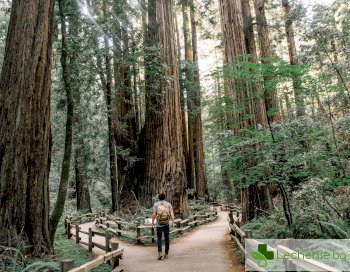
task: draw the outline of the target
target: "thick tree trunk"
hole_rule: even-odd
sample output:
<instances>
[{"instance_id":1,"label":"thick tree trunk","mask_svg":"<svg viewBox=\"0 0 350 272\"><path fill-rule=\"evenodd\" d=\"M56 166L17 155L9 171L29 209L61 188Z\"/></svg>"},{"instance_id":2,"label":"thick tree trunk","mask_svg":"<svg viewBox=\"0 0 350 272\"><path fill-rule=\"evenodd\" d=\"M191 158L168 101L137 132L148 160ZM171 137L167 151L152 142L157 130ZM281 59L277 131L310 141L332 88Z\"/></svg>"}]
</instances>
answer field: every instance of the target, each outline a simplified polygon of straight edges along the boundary
<instances>
[{"instance_id":1,"label":"thick tree trunk","mask_svg":"<svg viewBox=\"0 0 350 272\"><path fill-rule=\"evenodd\" d=\"M243 3L244 11L242 8L242 4L241 0L220 0L220 4L222 23L225 52L225 64L244 60L239 56L247 53L246 46L249 46L252 54L251 58L254 58L254 46L251 39L248 34L253 34L248 32L244 33L244 23L243 14L248 17L250 8L244 5L248 3ZM233 98L234 103L234 107L242 108L241 111L234 113L235 121L233 129L235 133L239 133L240 129L250 126L256 126L255 121L248 118L252 111L250 107L251 102L249 99L248 85L244 82L238 79L227 79L227 88ZM240 181L241 189L242 221L251 220L255 215L256 208L265 209L268 207L268 200L265 193L267 189L259 187L256 185L251 185L247 188L245 188L245 181L243 177ZM256 163L252 158L246 156L244 159L249 166ZM244 174L244 169L238 168L236 169ZM237 67L233 67L233 69L238 69ZM258 107L255 104L255 109ZM262 115L259 119L262 120ZM254 119L258 120L258 117ZM256 148L259 148L257 144Z\"/></svg>"},{"instance_id":2,"label":"thick tree trunk","mask_svg":"<svg viewBox=\"0 0 350 272\"><path fill-rule=\"evenodd\" d=\"M260 55L262 59L262 63L266 64L270 64L271 62L265 58L272 58L272 53L270 43L269 31L267 26L267 22L265 12L265 0L254 0L254 5L257 22L258 37L259 45ZM275 87L271 87L267 89L268 84L267 84L271 77L267 75L264 77L265 85L265 97L266 111L268 115L268 121L271 122L277 121L280 119L280 115L278 107L277 91Z\"/></svg>"},{"instance_id":3,"label":"thick tree trunk","mask_svg":"<svg viewBox=\"0 0 350 272\"><path fill-rule=\"evenodd\" d=\"M187 115L188 137L188 157L186 161L186 169L188 185L187 186L189 189L194 188L195 178L195 164L194 141L194 123L193 110L194 106L193 104L194 100L193 95L193 87L192 83L194 79L193 74L193 69L192 65L193 59L193 53L191 43L189 27L188 6L188 2L184 1L182 4L183 26L184 43L185 55L185 62L184 66L185 72L185 78L184 87L186 91L187 99Z\"/></svg>"},{"instance_id":4,"label":"thick tree trunk","mask_svg":"<svg viewBox=\"0 0 350 272\"><path fill-rule=\"evenodd\" d=\"M180 34L178 26L178 21L176 16L176 12L174 11L175 22L176 30L178 57L178 69L179 77L180 95L181 109L182 131L182 136L183 150L185 158L186 172L188 184L187 182L187 188L192 188L192 184L190 184L191 176L190 160L189 156L188 139L186 111L186 103L187 101L185 97L186 83L183 77L185 72L184 65L181 61L181 51L180 38Z\"/></svg>"},{"instance_id":5,"label":"thick tree trunk","mask_svg":"<svg viewBox=\"0 0 350 272\"><path fill-rule=\"evenodd\" d=\"M250 7L249 0L241 0L243 16L244 23L245 45L246 43L247 52L250 56L249 61L253 63L258 63L256 44L252 19L251 11ZM264 99L263 86L258 83L253 83L251 87L252 93L251 91L252 101L252 109L254 109L255 123L265 128L268 126L265 101Z\"/></svg>"},{"instance_id":6,"label":"thick tree trunk","mask_svg":"<svg viewBox=\"0 0 350 272\"><path fill-rule=\"evenodd\" d=\"M289 17L290 9L289 0L282 0L282 4L284 16L285 24L285 28L287 40L289 57L290 63L292 65L296 65L298 64L296 48L293 26L291 18L287 18ZM293 80L294 98L295 96L296 112L297 116L301 116L305 115L305 103L303 98L301 94L302 89L300 77L296 76L291 80Z\"/></svg>"},{"instance_id":7,"label":"thick tree trunk","mask_svg":"<svg viewBox=\"0 0 350 272\"><path fill-rule=\"evenodd\" d=\"M136 155L137 147L136 149L138 126L137 114L135 108L137 101L137 90L132 83L133 74L134 70L130 61L130 50L130 39L128 29L132 28L123 7L127 5L126 0L114 2L114 15L120 20L115 24L114 47L114 71L116 91L116 105L117 121L115 125L115 139L117 147L118 184L120 193L120 198L127 199L130 197L130 192L137 192L137 182L135 176L135 168L130 158ZM131 46L133 48L133 39ZM133 35L132 30L130 36Z\"/></svg>"},{"instance_id":8,"label":"thick tree trunk","mask_svg":"<svg viewBox=\"0 0 350 272\"><path fill-rule=\"evenodd\" d=\"M167 194L167 199L173 203L175 215L183 215L185 204L184 191L187 182L186 177L182 141L182 132L180 95L177 68L177 56L175 32L173 12L173 0L150 0L148 10L149 17L147 51L149 51L146 70L146 109L145 142L146 146L145 155L145 179L146 187L149 191L149 201L151 200L151 196L163 191Z\"/></svg>"},{"instance_id":9,"label":"thick tree trunk","mask_svg":"<svg viewBox=\"0 0 350 272\"><path fill-rule=\"evenodd\" d=\"M225 55L225 62L227 66L235 62L243 61L244 60L242 56L247 53L245 42L245 38L243 30L243 22L242 9L240 0L220 0L220 4L222 27L224 45ZM233 114L233 124L232 128L234 132L238 132L242 128L244 128L252 124L252 120L246 117L251 115L250 102L247 83L237 78L230 78L226 80L226 86L230 96L233 100L235 112ZM238 69L235 65L232 69Z\"/></svg>"},{"instance_id":10,"label":"thick tree trunk","mask_svg":"<svg viewBox=\"0 0 350 272\"><path fill-rule=\"evenodd\" d=\"M25 1L13 0L6 44L4 61L0 79L0 206L0 240L3 246L9 246L16 247L23 239L29 246L28 251L35 255L50 253L52 249L49 232L49 195L48 182L50 163L50 104L52 35L53 31L53 9L54 1L41 0Z\"/></svg>"},{"instance_id":11,"label":"thick tree trunk","mask_svg":"<svg viewBox=\"0 0 350 272\"><path fill-rule=\"evenodd\" d=\"M51 241L54 241L55 234L58 224L63 212L67 194L70 169L71 155L72 151L73 135L74 104L72 90L70 73L69 62L69 56L67 40L67 31L65 15L64 9L66 8L66 0L58 0L60 17L61 26L62 42L61 55L61 62L63 74L63 79L64 85L66 92L67 106L66 127L65 144L64 149L64 154L62 164L60 182L56 202L51 215L50 220L50 231Z\"/></svg>"},{"instance_id":12,"label":"thick tree trunk","mask_svg":"<svg viewBox=\"0 0 350 272\"><path fill-rule=\"evenodd\" d=\"M193 92L194 98L194 112L193 117L194 121L193 124L194 128L193 137L194 141L195 169L196 191L198 197L203 197L208 194L207 187L207 183L205 171L204 149L203 140L202 122L201 109L201 98L200 81L199 72L197 40L197 31L195 15L195 10L194 1L190 0L190 6L191 28L192 37L193 59L194 73L193 82L194 88Z\"/></svg>"}]
</instances>

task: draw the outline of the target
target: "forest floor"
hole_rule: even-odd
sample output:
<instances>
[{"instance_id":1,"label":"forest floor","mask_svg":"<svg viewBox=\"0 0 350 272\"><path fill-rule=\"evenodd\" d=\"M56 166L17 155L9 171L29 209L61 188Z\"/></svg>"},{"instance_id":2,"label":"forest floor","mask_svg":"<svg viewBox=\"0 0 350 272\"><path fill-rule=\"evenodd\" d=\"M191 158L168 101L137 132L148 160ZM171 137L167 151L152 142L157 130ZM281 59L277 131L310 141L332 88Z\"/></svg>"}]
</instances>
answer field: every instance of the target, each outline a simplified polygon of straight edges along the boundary
<instances>
[{"instance_id":1,"label":"forest floor","mask_svg":"<svg viewBox=\"0 0 350 272\"><path fill-rule=\"evenodd\" d=\"M219 211L217 220L209 224L200 226L192 231L185 234L178 238L171 240L170 245L169 259L165 260L157 260L157 250L156 245L148 246L141 246L128 244L115 238L112 239L119 242L119 248L124 250L124 257L121 263L124 267L126 272L162 272L166 271L171 272L186 271L221 272L244 272L244 266L240 262L239 258L235 251L230 238L228 230L227 213ZM89 227L94 227L94 222L80 225L83 230L88 230ZM93 240L104 245L104 238L95 236ZM93 252L98 255L106 253L98 249ZM82 241L88 237L82 236ZM95 240L96 239L101 239L101 241Z\"/></svg>"}]
</instances>

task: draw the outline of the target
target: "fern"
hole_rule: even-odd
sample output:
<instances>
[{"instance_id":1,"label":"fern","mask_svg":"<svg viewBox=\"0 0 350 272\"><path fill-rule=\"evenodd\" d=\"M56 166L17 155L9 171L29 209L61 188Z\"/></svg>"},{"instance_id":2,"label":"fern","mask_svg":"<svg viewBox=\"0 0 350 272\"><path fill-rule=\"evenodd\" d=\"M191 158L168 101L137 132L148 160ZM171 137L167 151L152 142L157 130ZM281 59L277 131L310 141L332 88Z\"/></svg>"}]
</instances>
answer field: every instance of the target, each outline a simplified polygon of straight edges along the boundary
<instances>
[{"instance_id":1,"label":"fern","mask_svg":"<svg viewBox=\"0 0 350 272\"><path fill-rule=\"evenodd\" d=\"M319 223L323 226L327 228L327 232L328 230L331 234L333 230L335 232L335 236L334 238L332 234L332 238L343 239L349 239L350 237L350 235L348 231L349 230L343 229L338 225L341 225L340 222L336 222L337 224L330 223L322 221L319 221Z\"/></svg>"},{"instance_id":2,"label":"fern","mask_svg":"<svg viewBox=\"0 0 350 272\"><path fill-rule=\"evenodd\" d=\"M45 269L49 269L49 271L60 271L60 268L58 263L52 262L48 262L39 261L35 262L26 267L22 272L33 272L42 271Z\"/></svg>"}]
</instances>

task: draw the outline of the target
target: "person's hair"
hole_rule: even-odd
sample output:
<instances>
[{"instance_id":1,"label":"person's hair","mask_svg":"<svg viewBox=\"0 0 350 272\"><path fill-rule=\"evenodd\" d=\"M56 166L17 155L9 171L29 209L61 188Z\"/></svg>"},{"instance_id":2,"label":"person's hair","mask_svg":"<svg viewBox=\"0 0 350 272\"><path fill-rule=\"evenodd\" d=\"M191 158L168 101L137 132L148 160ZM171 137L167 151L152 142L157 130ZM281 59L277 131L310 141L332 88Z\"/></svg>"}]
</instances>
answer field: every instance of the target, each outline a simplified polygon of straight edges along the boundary
<instances>
[{"instance_id":1,"label":"person's hair","mask_svg":"<svg viewBox=\"0 0 350 272\"><path fill-rule=\"evenodd\" d=\"M160 192L158 196L159 200L164 200L166 196L164 192Z\"/></svg>"}]
</instances>

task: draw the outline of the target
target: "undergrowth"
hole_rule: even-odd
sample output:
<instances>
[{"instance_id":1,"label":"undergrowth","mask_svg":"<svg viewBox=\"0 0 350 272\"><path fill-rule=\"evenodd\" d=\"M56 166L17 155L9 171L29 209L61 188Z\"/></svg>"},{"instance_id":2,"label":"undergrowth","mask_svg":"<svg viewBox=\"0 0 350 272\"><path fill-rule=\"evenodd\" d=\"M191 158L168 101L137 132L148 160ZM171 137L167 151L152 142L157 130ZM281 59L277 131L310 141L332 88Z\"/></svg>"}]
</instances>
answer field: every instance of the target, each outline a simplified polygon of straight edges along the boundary
<instances>
[{"instance_id":1,"label":"undergrowth","mask_svg":"<svg viewBox=\"0 0 350 272\"><path fill-rule=\"evenodd\" d=\"M96 258L95 256L79 245L72 240L68 240L64 234L63 226L59 226L54 244L54 255L43 258L29 258L24 256L25 246L23 243L16 248L11 250L13 253L6 258L0 258L0 272L40 272L38 271L53 272L60 271L60 261L70 259L74 259L75 267L77 267ZM108 272L112 270L110 266L106 264L92 270L94 272Z\"/></svg>"}]
</instances>

